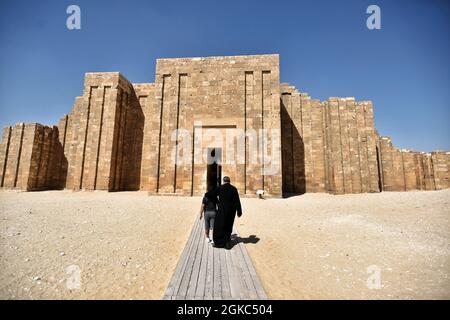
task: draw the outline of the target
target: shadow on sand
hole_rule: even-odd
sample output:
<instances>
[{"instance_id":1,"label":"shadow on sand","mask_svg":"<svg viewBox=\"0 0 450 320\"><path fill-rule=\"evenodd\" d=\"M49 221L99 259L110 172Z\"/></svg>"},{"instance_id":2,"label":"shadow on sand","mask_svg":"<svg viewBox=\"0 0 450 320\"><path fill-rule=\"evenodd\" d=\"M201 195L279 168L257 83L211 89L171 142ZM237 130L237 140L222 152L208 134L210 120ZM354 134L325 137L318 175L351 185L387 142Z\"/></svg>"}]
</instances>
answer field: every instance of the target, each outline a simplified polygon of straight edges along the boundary
<instances>
[{"instance_id":1,"label":"shadow on sand","mask_svg":"<svg viewBox=\"0 0 450 320\"><path fill-rule=\"evenodd\" d=\"M249 237L243 238L235 234L232 234L231 237L231 248L240 243L249 244L247 243L256 244L258 241L259 243L260 238L255 235L250 235Z\"/></svg>"}]
</instances>

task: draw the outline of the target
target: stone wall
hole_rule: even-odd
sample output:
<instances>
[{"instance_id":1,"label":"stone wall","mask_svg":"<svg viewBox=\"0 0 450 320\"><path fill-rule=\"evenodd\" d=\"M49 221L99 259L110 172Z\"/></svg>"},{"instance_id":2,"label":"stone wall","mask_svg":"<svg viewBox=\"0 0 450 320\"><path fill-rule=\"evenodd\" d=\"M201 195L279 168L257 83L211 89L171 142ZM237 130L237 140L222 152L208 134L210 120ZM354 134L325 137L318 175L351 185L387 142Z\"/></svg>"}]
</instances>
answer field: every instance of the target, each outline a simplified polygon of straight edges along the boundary
<instances>
[{"instance_id":1,"label":"stone wall","mask_svg":"<svg viewBox=\"0 0 450 320\"><path fill-rule=\"evenodd\" d=\"M58 126L48 127L37 124L21 124L4 129L0 149L1 187L28 190L63 189L81 190L140 190L141 166L143 143L144 117L140 103L131 84L120 73L87 73L85 77L83 95L76 98L73 109L59 121Z\"/></svg>"},{"instance_id":2,"label":"stone wall","mask_svg":"<svg viewBox=\"0 0 450 320\"><path fill-rule=\"evenodd\" d=\"M435 186L436 190L444 189L446 188L450 188L450 178L449 174L450 170L450 152L441 151L431 152L431 155L433 166Z\"/></svg>"},{"instance_id":3,"label":"stone wall","mask_svg":"<svg viewBox=\"0 0 450 320\"><path fill-rule=\"evenodd\" d=\"M368 101L356 102L354 98L330 98L324 102L311 98L305 93L300 93L293 87L283 83L281 87L282 97L281 101L283 160L283 189L285 193L328 192L336 194L370 192L376 192L380 191L377 156L377 135L374 128L372 104Z\"/></svg>"},{"instance_id":4,"label":"stone wall","mask_svg":"<svg viewBox=\"0 0 450 320\"><path fill-rule=\"evenodd\" d=\"M158 152L160 137L160 111L161 97L157 97L157 88L155 84L133 84L134 89L138 100L141 107L144 119L141 165L140 180L140 190L148 191L153 193L157 193L158 167Z\"/></svg>"},{"instance_id":5,"label":"stone wall","mask_svg":"<svg viewBox=\"0 0 450 320\"><path fill-rule=\"evenodd\" d=\"M206 163L196 160L176 165L172 155L176 146L172 134L177 129L184 129L197 143L200 134L216 132L223 135L245 132L245 160L241 163L222 163L222 174L230 176L233 184L244 194L255 194L256 190L264 189L268 195L281 196L281 165L279 152L273 152L272 162L279 162L279 172L264 175L263 149L268 154L272 154L272 146L279 149L280 141L273 141L271 135L256 141L254 136L248 136L249 132L259 133L260 129L280 131L279 99L279 55L220 57L200 58L166 59L157 60L155 85L161 113L153 115L160 120L159 132L160 142L158 151L156 191L160 193L201 194L206 190ZM216 141L202 139L202 144L194 143L193 149L202 147L202 150L183 150L191 153L186 159L205 156L197 152L206 152L209 147L222 147L222 155L226 156L228 149ZM250 162L252 143L258 144L257 148L256 161ZM155 126L148 130L155 130Z\"/></svg>"},{"instance_id":6,"label":"stone wall","mask_svg":"<svg viewBox=\"0 0 450 320\"><path fill-rule=\"evenodd\" d=\"M342 98L332 97L323 102L310 98L307 93L301 93L294 87L287 84L281 84L281 111L283 175L283 193L288 194L299 194L307 192L327 192L335 194L358 193L386 191L433 190L449 188L450 166L450 153L442 151L427 153L396 149L388 137L379 137L374 126L373 107L370 101L357 102L354 98Z\"/></svg>"},{"instance_id":7,"label":"stone wall","mask_svg":"<svg viewBox=\"0 0 450 320\"><path fill-rule=\"evenodd\" d=\"M67 178L63 187L74 190L107 190L111 191L124 190L138 190L140 186L141 159L144 119L142 111L132 85L120 73L86 73L83 96L77 98L72 111L60 121L60 131L65 133L62 142L65 157L67 161Z\"/></svg>"},{"instance_id":8,"label":"stone wall","mask_svg":"<svg viewBox=\"0 0 450 320\"><path fill-rule=\"evenodd\" d=\"M157 59L155 83L132 84L118 72L90 73L85 74L83 94L76 98L72 110L60 120L57 126L48 127L37 124L22 124L4 128L0 150L0 187L7 189L36 190L56 189L117 191L124 190L141 190L161 194L200 195L206 190L208 152L213 148L221 148L220 164L222 176L228 175L241 194L254 195L257 190L264 190L268 197L313 192L326 192L337 194L387 191L436 190L450 187L450 153L441 151L423 153L395 148L389 137L379 137L374 126L373 110L371 101L357 101L353 98L332 97L322 102L298 91L294 86L280 84L279 55L249 56L166 59Z\"/></svg>"},{"instance_id":9,"label":"stone wall","mask_svg":"<svg viewBox=\"0 0 450 320\"><path fill-rule=\"evenodd\" d=\"M380 137L379 141L380 157L380 167L382 175L382 191L389 191L429 190L438 190L450 187L449 180L450 164L450 152L439 151L427 153L395 148L392 143L390 137Z\"/></svg>"},{"instance_id":10,"label":"stone wall","mask_svg":"<svg viewBox=\"0 0 450 320\"><path fill-rule=\"evenodd\" d=\"M7 189L34 190L56 189L62 186L58 184L59 174L59 165L54 161L62 152L58 139L58 128L43 126L39 124L31 123L33 124L18 124L13 127L6 127L3 131L3 138L0 153L0 164L1 172L0 179L1 187Z\"/></svg>"}]
</instances>

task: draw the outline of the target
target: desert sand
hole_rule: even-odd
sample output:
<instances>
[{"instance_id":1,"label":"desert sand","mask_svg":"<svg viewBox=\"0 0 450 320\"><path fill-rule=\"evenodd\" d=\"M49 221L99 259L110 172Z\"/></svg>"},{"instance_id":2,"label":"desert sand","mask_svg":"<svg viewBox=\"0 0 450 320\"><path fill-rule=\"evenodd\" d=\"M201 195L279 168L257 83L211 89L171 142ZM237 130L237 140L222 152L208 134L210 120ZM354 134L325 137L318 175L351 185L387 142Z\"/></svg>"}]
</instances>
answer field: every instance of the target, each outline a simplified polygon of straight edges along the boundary
<instances>
[{"instance_id":1,"label":"desert sand","mask_svg":"<svg viewBox=\"0 0 450 320\"><path fill-rule=\"evenodd\" d=\"M150 197L144 192L123 192L117 193L91 192L50 191L48 192L0 192L0 298L5 299L160 299L169 281L188 236L199 206L196 198ZM81 285L73 290L75 273L78 269L81 276Z\"/></svg>"},{"instance_id":2,"label":"desert sand","mask_svg":"<svg viewBox=\"0 0 450 320\"><path fill-rule=\"evenodd\" d=\"M450 299L450 190L420 192L392 192L346 195L311 194L279 200L266 200L248 199L245 206L246 213L237 225L243 239L253 235L260 239L256 244L248 243L246 246L270 298L283 299ZM373 286L374 269L379 271L380 281ZM368 277L372 290L367 287Z\"/></svg>"},{"instance_id":3,"label":"desert sand","mask_svg":"<svg viewBox=\"0 0 450 320\"><path fill-rule=\"evenodd\" d=\"M276 299L391 299L450 298L450 190L443 191L342 195L310 194L284 199L261 200L252 198L242 199L244 216L235 222L269 297ZM0 197L0 299L160 299L170 279L199 209L200 198L149 196L144 192L72 192L68 191L24 192L2 191ZM367 279L379 273L375 287L371 289L367 286ZM78 271L80 276L80 283L73 280Z\"/></svg>"}]
</instances>

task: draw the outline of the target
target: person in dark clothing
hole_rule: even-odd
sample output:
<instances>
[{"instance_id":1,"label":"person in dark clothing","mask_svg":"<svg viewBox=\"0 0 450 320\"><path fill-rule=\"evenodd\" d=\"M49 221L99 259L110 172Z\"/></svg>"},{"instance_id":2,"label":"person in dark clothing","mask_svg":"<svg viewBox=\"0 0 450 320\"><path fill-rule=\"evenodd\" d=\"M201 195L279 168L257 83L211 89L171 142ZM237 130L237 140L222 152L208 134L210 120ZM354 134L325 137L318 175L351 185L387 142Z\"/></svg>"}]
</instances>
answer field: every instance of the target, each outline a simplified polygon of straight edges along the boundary
<instances>
[{"instance_id":1,"label":"person in dark clothing","mask_svg":"<svg viewBox=\"0 0 450 320\"><path fill-rule=\"evenodd\" d=\"M204 214L205 221L205 231L206 241L211 244L212 240L209 235L211 229L213 230L214 223L217 210L217 198L214 188L210 188L208 192L206 192L202 200L202 204L200 210L200 220Z\"/></svg>"},{"instance_id":2,"label":"person in dark clothing","mask_svg":"<svg viewBox=\"0 0 450 320\"><path fill-rule=\"evenodd\" d=\"M213 235L214 245L217 247L224 247L228 249L231 249L231 237L235 216L237 211L238 218L242 216L242 210L239 195L237 190L234 186L230 184L230 178L226 176L223 179L224 184L218 187L213 193L219 198L218 211L215 218Z\"/></svg>"}]
</instances>

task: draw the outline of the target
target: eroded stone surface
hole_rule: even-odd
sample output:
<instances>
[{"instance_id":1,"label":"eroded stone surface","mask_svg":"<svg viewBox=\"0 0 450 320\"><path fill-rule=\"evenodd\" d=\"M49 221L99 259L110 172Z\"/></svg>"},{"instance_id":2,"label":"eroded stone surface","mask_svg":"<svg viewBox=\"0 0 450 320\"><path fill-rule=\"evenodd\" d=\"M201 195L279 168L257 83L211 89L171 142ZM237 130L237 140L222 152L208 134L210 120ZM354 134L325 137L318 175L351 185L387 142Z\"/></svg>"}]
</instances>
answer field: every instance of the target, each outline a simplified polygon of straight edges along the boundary
<instances>
[{"instance_id":1,"label":"eroded stone surface","mask_svg":"<svg viewBox=\"0 0 450 320\"><path fill-rule=\"evenodd\" d=\"M202 194L207 186L207 165L201 158L211 148L221 148L222 157L237 149L241 140L244 152L232 164L222 160L220 174L229 176L242 194L255 195L257 190L264 190L267 196L306 192L357 193L388 191L433 190L450 188L449 173L450 153L441 151L426 153L398 149L392 145L390 138L378 136L374 126L372 102L332 97L323 103L287 84L280 84L279 55L267 55L164 59L157 60L155 83L132 84L118 72L90 73L85 74L83 95L76 98L71 112L63 117L56 126L49 127L38 124L22 124L4 128L0 151L0 180L2 188L28 190L62 189L81 190L144 190L152 193L192 195ZM231 146L204 137L204 131L237 137ZM184 134L188 135L190 140L181 141ZM268 135L259 135L263 129Z\"/></svg>"}]
</instances>

